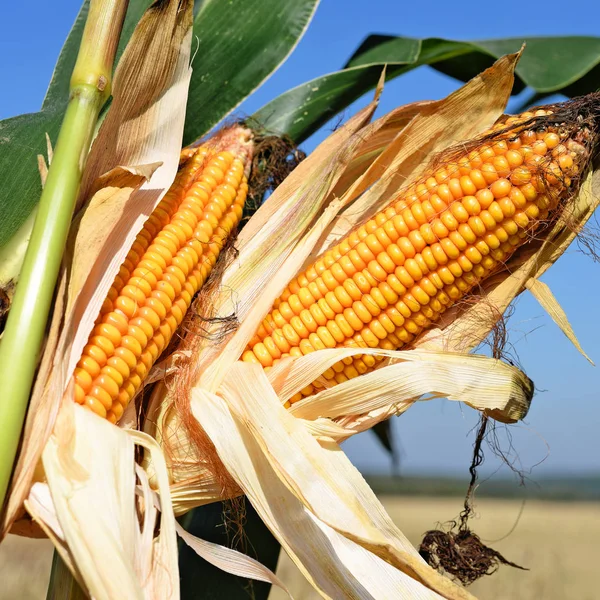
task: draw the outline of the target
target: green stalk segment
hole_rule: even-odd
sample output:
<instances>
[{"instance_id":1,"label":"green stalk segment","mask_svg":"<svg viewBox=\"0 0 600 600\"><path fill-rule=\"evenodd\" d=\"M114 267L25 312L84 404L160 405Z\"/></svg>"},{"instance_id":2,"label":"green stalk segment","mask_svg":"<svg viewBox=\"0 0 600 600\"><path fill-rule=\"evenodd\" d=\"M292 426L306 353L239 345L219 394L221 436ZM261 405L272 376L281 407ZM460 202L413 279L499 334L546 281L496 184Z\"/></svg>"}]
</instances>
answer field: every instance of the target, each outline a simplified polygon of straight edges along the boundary
<instances>
[{"instance_id":1,"label":"green stalk segment","mask_svg":"<svg viewBox=\"0 0 600 600\"><path fill-rule=\"evenodd\" d=\"M46 600L87 600L88 597L81 588L56 550L54 550L50 580Z\"/></svg>"},{"instance_id":2,"label":"green stalk segment","mask_svg":"<svg viewBox=\"0 0 600 600\"><path fill-rule=\"evenodd\" d=\"M83 170L100 110L109 96L113 60L127 6L127 1L113 0L92 0L76 64L71 81L69 102L56 145L53 159L41 197L30 241L0 346L0 507L4 502L11 475L39 357L42 347L58 274L67 238Z\"/></svg>"},{"instance_id":3,"label":"green stalk segment","mask_svg":"<svg viewBox=\"0 0 600 600\"><path fill-rule=\"evenodd\" d=\"M89 148L90 136L101 106L97 91L89 85L78 89L68 106L59 136L55 155L41 199L34 227L0 346L0 387L2 394L0 405L0 494L4 497L18 443L48 318L54 290L65 245L81 176L82 158Z\"/></svg>"}]
</instances>

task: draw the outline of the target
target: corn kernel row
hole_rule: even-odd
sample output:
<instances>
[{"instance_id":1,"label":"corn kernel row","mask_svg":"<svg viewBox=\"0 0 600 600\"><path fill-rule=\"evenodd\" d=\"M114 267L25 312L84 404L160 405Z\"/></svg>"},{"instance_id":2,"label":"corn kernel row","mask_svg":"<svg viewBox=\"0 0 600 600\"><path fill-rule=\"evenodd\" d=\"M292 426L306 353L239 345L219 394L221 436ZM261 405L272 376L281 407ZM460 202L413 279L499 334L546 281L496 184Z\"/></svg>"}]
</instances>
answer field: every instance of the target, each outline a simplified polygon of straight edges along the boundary
<instances>
[{"instance_id":1,"label":"corn kernel row","mask_svg":"<svg viewBox=\"0 0 600 600\"><path fill-rule=\"evenodd\" d=\"M146 222L136 238L109 291L74 374L75 400L115 423L138 390L152 366L168 344L184 317L195 295L208 276L227 238L240 221L248 189L245 172L247 153L237 156L229 151L217 151L207 146L187 152L186 159L173 185Z\"/></svg>"},{"instance_id":2,"label":"corn kernel row","mask_svg":"<svg viewBox=\"0 0 600 600\"><path fill-rule=\"evenodd\" d=\"M426 327L437 320L444 310L462 298L487 276L499 269L517 248L527 240L552 211L578 174L582 146L566 135L549 129L527 129L491 140L436 169L400 195L398 199L327 252L302 274L295 278L277 301L243 354L243 360L257 362L268 368L284 356L301 356L321 348L351 347L399 349L409 343ZM291 401L313 393L316 388L340 383L372 369L380 358L362 355L340 361ZM540 111L524 114L496 126L491 132L551 113Z\"/></svg>"}]
</instances>

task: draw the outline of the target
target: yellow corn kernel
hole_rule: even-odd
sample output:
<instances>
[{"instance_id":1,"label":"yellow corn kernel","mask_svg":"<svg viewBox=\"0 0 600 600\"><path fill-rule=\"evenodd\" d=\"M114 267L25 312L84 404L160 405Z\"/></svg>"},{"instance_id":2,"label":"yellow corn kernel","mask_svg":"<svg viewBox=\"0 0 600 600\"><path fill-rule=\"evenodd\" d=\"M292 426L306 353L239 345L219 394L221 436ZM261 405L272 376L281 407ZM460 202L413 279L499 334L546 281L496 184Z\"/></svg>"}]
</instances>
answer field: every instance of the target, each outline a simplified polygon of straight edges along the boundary
<instances>
[{"instance_id":1,"label":"yellow corn kernel","mask_svg":"<svg viewBox=\"0 0 600 600\"><path fill-rule=\"evenodd\" d=\"M286 355L297 356L311 352L321 347L357 347L401 348L413 340L448 307L459 300L484 278L501 268L514 251L540 223L552 201L554 207L568 192L568 176L582 164L587 151L569 151L576 144L550 126L539 137L535 130L501 133L507 123L500 123L497 129L499 138L455 158L453 162L428 173L414 185L400 194L391 204L328 251L303 273L296 277L274 305L277 310L267 317L241 358L270 367L281 357L281 340L285 340ZM360 355L332 366L323 376L331 386L366 372L380 363L377 357ZM299 317L302 311L310 315L312 306L318 306L319 329ZM523 123L535 115L527 112L510 123ZM315 390L310 386L292 399L292 403Z\"/></svg>"},{"instance_id":2,"label":"yellow corn kernel","mask_svg":"<svg viewBox=\"0 0 600 600\"><path fill-rule=\"evenodd\" d=\"M76 401L113 422L117 421L142 384L145 377L181 323L194 295L204 283L229 235L239 222L247 193L246 171L250 161L250 146L246 129L237 128L199 148L183 149L181 167L171 188L149 218L133 244L112 286L73 376ZM268 342L264 352L269 356L281 356L276 344Z\"/></svg>"}]
</instances>

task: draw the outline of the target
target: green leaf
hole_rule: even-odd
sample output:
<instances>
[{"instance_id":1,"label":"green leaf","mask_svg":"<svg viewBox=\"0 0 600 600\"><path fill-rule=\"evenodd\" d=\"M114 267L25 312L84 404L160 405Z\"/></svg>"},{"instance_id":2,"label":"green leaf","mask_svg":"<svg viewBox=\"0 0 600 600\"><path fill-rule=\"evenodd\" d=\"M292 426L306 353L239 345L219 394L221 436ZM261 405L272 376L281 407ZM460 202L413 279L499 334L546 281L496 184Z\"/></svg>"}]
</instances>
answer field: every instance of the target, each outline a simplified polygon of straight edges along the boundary
<instances>
[{"instance_id":1,"label":"green leaf","mask_svg":"<svg viewBox=\"0 0 600 600\"><path fill-rule=\"evenodd\" d=\"M26 219L39 200L42 188L37 159L38 154L46 155L46 144L45 133L47 132L52 140L56 140L66 104L42 112L27 114L0 121L0 248L8 241Z\"/></svg>"},{"instance_id":2,"label":"green leaf","mask_svg":"<svg viewBox=\"0 0 600 600\"><path fill-rule=\"evenodd\" d=\"M189 533L208 541L233 548L254 558L275 572L280 550L280 546L249 502L241 499L235 502L214 503L196 508L185 515L180 520L181 524ZM193 600L201 598L205 600L229 600L253 598L255 600L267 600L271 586L267 583L249 580L226 573L208 563L183 542L179 540L180 591L182 600ZM228 512L227 526L225 516ZM243 530L238 526L243 523Z\"/></svg>"},{"instance_id":3,"label":"green leaf","mask_svg":"<svg viewBox=\"0 0 600 600\"><path fill-rule=\"evenodd\" d=\"M376 85L383 68L387 64L386 80L392 79L422 65L427 65L462 81L467 81L491 65L499 56L518 51L525 41L527 45L519 64L513 93L518 93L527 85L538 93L546 94L559 92L571 96L595 91L600 85L600 38L583 36L516 38L470 42L464 42L434 38L421 39L376 35L370 35L360 46L342 70L325 75L290 90L267 104L252 116L267 128L278 133L285 133L299 144L334 116Z\"/></svg>"},{"instance_id":4,"label":"green leaf","mask_svg":"<svg viewBox=\"0 0 600 600\"><path fill-rule=\"evenodd\" d=\"M193 46L195 52L184 140L186 144L207 133L259 86L288 56L306 29L319 0L196 0ZM83 5L60 53L42 108L41 112L0 121L0 247L6 244L38 203L41 190L36 154L46 153L46 131L54 142L68 101L69 83L82 35L89 4L86 0ZM142 14L153 0L130 0L117 55L118 60Z\"/></svg>"},{"instance_id":5,"label":"green leaf","mask_svg":"<svg viewBox=\"0 0 600 600\"><path fill-rule=\"evenodd\" d=\"M184 144L192 142L209 131L261 84L289 55L306 29L318 4L318 0L204 0L196 2L193 49L195 55L188 102ZM70 76L73 69L90 1L86 0L62 49L42 109L47 108L58 100L63 101L68 94ZM152 0L130 0L117 55L118 60L143 12L152 4Z\"/></svg>"},{"instance_id":6,"label":"green leaf","mask_svg":"<svg viewBox=\"0 0 600 600\"><path fill-rule=\"evenodd\" d=\"M245 0L207 0L202 4L194 22L194 34L198 37L188 100L184 144L190 143L206 133L234 109L272 73L289 55L306 29L318 4L318 0L259 0L252 2Z\"/></svg>"},{"instance_id":7,"label":"green leaf","mask_svg":"<svg viewBox=\"0 0 600 600\"><path fill-rule=\"evenodd\" d=\"M75 64L89 6L89 0L86 0L83 5L65 42L54 70L49 87L40 112L23 115L0 121L0 247L7 243L29 215L39 200L41 192L41 183L36 154L46 155L46 132L52 142L56 140L68 101L70 77ZM117 55L118 58L123 50L142 14L152 2L151 0L130 0Z\"/></svg>"}]
</instances>

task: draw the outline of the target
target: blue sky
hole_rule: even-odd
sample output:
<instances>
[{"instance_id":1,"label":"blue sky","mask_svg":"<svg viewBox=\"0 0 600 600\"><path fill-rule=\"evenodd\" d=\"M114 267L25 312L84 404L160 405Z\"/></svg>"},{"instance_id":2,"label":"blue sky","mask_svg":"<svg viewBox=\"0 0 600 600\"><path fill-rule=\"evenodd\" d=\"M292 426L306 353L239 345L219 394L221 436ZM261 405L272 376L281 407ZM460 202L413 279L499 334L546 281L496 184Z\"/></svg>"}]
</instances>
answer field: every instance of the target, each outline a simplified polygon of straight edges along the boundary
<instances>
[{"instance_id":1,"label":"blue sky","mask_svg":"<svg viewBox=\"0 0 600 600\"><path fill-rule=\"evenodd\" d=\"M463 40L544 35L600 35L600 6L593 0L579 0L576 15L566 10L564 1L547 0L543 6L513 7L463 0L459 3L438 2L414 3L386 0L323 0L307 33L286 63L240 107L239 112L248 115L282 92L305 81L340 68L367 34L377 33L426 37L437 36ZM513 447L523 469L533 477L560 472L600 471L600 401L599 397L600 371L579 355L532 297L526 294L519 299L510 323L510 341L515 345L521 365L536 384L538 390L526 422L509 428ZM80 6L79 0L52 2L33 0L27 3L4 3L0 25L0 78L3 83L0 99L0 119L39 109L59 51ZM473 410L458 403L439 400L417 404L404 415L394 420L393 426L401 456L403 473L466 474L478 415ZM600 296L600 267L573 247L543 278L566 311L585 351L599 364L600 360L600 326L592 311ZM412 101L441 98L457 88L458 82L424 67L390 82L385 89L378 114ZM351 458L364 471L389 471L390 461L369 432L355 437L344 445ZM330 132L330 124L303 145L308 152ZM509 450L508 430L503 425L497 430L501 448ZM488 450L485 471L490 472L500 468L500 463ZM364 104L365 100L357 102L347 114ZM500 473L509 474L505 466Z\"/></svg>"}]
</instances>

